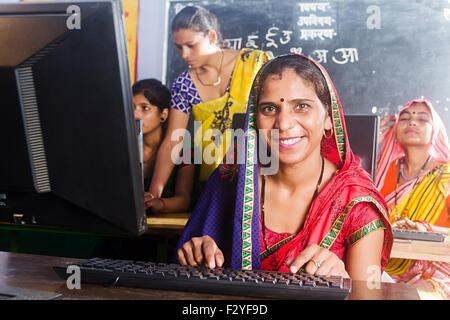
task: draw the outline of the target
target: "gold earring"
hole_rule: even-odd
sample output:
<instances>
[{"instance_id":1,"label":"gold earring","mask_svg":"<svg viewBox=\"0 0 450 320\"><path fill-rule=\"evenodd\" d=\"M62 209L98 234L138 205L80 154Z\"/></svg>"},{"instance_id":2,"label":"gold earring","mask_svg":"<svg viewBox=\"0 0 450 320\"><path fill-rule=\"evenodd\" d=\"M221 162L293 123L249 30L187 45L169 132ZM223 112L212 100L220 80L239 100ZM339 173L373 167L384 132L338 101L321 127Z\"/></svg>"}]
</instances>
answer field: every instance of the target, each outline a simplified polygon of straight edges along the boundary
<instances>
[{"instance_id":1,"label":"gold earring","mask_svg":"<svg viewBox=\"0 0 450 320\"><path fill-rule=\"evenodd\" d=\"M327 134L327 130L324 130L324 136L326 139L330 139L333 135L333 130L330 130L330 134L328 136Z\"/></svg>"}]
</instances>

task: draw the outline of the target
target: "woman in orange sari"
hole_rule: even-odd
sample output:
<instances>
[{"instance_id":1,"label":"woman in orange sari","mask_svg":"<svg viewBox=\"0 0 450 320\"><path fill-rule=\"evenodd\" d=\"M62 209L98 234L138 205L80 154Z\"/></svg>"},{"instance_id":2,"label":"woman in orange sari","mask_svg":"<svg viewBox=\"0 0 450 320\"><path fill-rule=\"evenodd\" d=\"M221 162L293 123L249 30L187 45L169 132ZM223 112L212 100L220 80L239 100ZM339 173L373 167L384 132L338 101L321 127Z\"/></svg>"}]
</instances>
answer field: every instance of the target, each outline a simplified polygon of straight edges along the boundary
<instances>
[{"instance_id":1,"label":"woman in orange sari","mask_svg":"<svg viewBox=\"0 0 450 320\"><path fill-rule=\"evenodd\" d=\"M246 137L235 146L245 149L236 155L237 164L230 166L222 163L211 175L180 239L177 259L181 264L215 266L229 265L236 269L261 269L295 273L302 269L311 274L349 276L353 279L381 281L381 273L388 261L392 244L392 234L387 218L384 200L352 152L348 141L342 109L335 89L328 75L321 65L301 55L289 55L276 58L266 63L257 74L252 89L245 125ZM279 162L279 169L267 174L270 166L261 162L260 152L255 147L264 143ZM267 130L268 136L264 142L262 130Z\"/></svg>"},{"instance_id":2,"label":"woman in orange sari","mask_svg":"<svg viewBox=\"0 0 450 320\"><path fill-rule=\"evenodd\" d=\"M379 154L376 184L385 198L389 208L392 227L437 232L442 233L448 236L450 224L449 206L450 202L449 192L450 172L450 146L445 128L440 118L429 101L425 99L415 99L405 104L398 115L389 116L382 119L380 129L384 130L382 138L382 146ZM395 281L414 284L418 289L420 296L425 299L450 298L450 264L443 262L415 260L392 258L389 263L386 270ZM388 124L393 121L393 125Z\"/></svg>"}]
</instances>

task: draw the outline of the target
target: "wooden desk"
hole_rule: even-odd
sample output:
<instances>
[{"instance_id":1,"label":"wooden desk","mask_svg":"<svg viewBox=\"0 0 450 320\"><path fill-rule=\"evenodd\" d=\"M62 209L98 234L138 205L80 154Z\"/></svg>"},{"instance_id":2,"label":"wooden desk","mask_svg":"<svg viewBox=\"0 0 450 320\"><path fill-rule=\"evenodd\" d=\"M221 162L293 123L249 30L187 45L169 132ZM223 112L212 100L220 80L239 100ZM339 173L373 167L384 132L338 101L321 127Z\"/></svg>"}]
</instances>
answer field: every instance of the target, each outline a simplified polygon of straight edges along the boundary
<instances>
[{"instance_id":1,"label":"wooden desk","mask_svg":"<svg viewBox=\"0 0 450 320\"><path fill-rule=\"evenodd\" d=\"M168 213L152 214L147 217L148 232L161 231L166 231L176 233L181 233L190 216L190 212L183 212L181 213Z\"/></svg>"},{"instance_id":2,"label":"wooden desk","mask_svg":"<svg viewBox=\"0 0 450 320\"><path fill-rule=\"evenodd\" d=\"M391 253L391 258L400 258L437 261L450 262L450 240L447 236L445 242L436 242L412 240L395 239ZM187 212L183 213L175 213L153 214L147 218L149 230L148 232L160 232L180 234L190 216L190 213Z\"/></svg>"},{"instance_id":3,"label":"wooden desk","mask_svg":"<svg viewBox=\"0 0 450 320\"><path fill-rule=\"evenodd\" d=\"M228 300L232 299L247 300L252 298L246 297L211 294L132 288L116 287L106 287L99 285L81 284L81 289L68 289L65 281L60 279L53 270L52 267L56 265L63 265L68 262L75 262L77 259L2 252L0 252L0 285L7 285L27 289L31 289L52 292L61 293L63 299L78 299L101 300L109 299L118 300L192 300ZM379 288L370 290L365 282L353 281L353 290L349 297L350 300L372 299L389 300L414 300L419 299L416 289L412 286L405 284L379 283Z\"/></svg>"},{"instance_id":4,"label":"wooden desk","mask_svg":"<svg viewBox=\"0 0 450 320\"><path fill-rule=\"evenodd\" d=\"M450 262L450 240L447 236L445 242L437 242L425 241L413 240L395 239L391 253L391 258L400 258L420 260L428 260L435 261Z\"/></svg>"}]
</instances>

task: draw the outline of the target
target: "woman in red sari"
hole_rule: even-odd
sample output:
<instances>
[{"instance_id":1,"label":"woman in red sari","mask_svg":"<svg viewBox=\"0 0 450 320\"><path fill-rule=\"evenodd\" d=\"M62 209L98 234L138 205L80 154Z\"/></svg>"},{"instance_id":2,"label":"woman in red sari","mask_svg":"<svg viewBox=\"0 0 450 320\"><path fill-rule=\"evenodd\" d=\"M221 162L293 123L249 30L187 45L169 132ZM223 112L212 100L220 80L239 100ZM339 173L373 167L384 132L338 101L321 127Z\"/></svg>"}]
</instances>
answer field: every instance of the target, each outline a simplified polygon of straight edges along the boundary
<instances>
[{"instance_id":1,"label":"woman in red sari","mask_svg":"<svg viewBox=\"0 0 450 320\"><path fill-rule=\"evenodd\" d=\"M384 201L350 149L339 99L326 71L317 63L301 55L289 55L279 57L265 64L258 73L252 88L252 97L247 112L245 141L241 144L245 149L235 166L220 165L210 178L180 240L178 254L180 264L219 266L230 262L233 268L246 269L263 269L296 272L303 268L309 274L349 276L353 279L381 281L381 273L388 261L392 243L392 234L386 214L386 207ZM267 147L279 163L279 169L271 175L262 173L267 166L260 164L256 148L258 134L262 137L262 130L267 130Z\"/></svg>"}]
</instances>

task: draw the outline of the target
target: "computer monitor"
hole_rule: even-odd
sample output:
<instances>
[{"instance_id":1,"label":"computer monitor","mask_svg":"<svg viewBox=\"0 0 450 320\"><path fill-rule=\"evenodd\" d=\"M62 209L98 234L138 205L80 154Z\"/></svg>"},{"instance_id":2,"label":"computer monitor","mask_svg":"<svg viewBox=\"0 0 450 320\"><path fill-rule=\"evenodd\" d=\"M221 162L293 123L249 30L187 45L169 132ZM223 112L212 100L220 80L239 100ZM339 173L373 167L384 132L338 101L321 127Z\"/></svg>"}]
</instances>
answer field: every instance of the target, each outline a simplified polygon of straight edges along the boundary
<instances>
[{"instance_id":1,"label":"computer monitor","mask_svg":"<svg viewBox=\"0 0 450 320\"><path fill-rule=\"evenodd\" d=\"M0 157L0 223L40 228L52 228L102 234L138 235L144 233L147 227L143 198L142 177L133 107L122 9L120 0L46 3L24 3L0 4L0 135L2 151Z\"/></svg>"},{"instance_id":2,"label":"computer monitor","mask_svg":"<svg viewBox=\"0 0 450 320\"><path fill-rule=\"evenodd\" d=\"M373 181L375 181L376 173L378 143L379 121L378 115L364 114L359 115L355 114L344 115L349 142L353 153L360 158L362 168L366 170L371 176Z\"/></svg>"},{"instance_id":3,"label":"computer monitor","mask_svg":"<svg viewBox=\"0 0 450 320\"><path fill-rule=\"evenodd\" d=\"M376 174L377 146L378 142L379 120L378 115L368 115L344 115L348 137L353 153L360 158L362 168L366 170L371 176L374 181ZM243 128L245 124L245 113L235 113L233 117L232 126L233 129Z\"/></svg>"}]
</instances>

